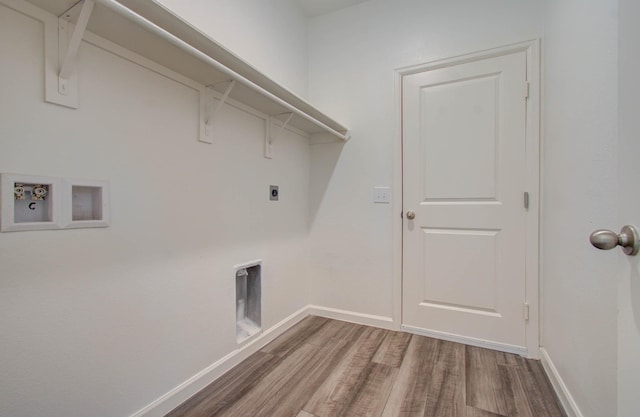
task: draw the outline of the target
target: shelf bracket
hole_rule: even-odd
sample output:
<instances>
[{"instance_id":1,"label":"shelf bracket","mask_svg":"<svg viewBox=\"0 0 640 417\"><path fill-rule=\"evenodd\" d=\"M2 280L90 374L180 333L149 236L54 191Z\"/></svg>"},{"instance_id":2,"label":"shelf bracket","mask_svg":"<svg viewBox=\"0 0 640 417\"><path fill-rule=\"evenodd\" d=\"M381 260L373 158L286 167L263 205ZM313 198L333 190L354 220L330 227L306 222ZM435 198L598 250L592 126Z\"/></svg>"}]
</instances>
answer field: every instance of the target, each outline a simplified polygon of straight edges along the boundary
<instances>
[{"instance_id":1,"label":"shelf bracket","mask_svg":"<svg viewBox=\"0 0 640 417\"><path fill-rule=\"evenodd\" d=\"M215 106L213 104L215 93L215 86L222 84L222 83L206 86L203 114L204 131L201 135L200 141L206 143L213 143L213 128L215 120L221 109L227 100L231 92L236 84L236 80L224 81L224 83L229 83L224 93Z\"/></svg>"},{"instance_id":2,"label":"shelf bracket","mask_svg":"<svg viewBox=\"0 0 640 417\"><path fill-rule=\"evenodd\" d=\"M268 117L267 124L267 131L265 137L265 158L272 159L272 144L280 137L292 118L294 114L293 112L289 112ZM281 125L276 134L274 135L271 134L271 125L274 120L277 120L281 122ZM287 115L286 121L282 121L276 118L276 116L282 116Z\"/></svg>"},{"instance_id":3,"label":"shelf bracket","mask_svg":"<svg viewBox=\"0 0 640 417\"><path fill-rule=\"evenodd\" d=\"M94 0L84 0L77 23L66 47L66 52L60 68L59 77L59 86L58 86L60 94L67 95L68 93L68 83L71 76L76 70L78 52L83 36L85 32L93 9L95 5ZM65 22L64 18L58 18ZM61 27L65 25L62 23Z\"/></svg>"}]
</instances>

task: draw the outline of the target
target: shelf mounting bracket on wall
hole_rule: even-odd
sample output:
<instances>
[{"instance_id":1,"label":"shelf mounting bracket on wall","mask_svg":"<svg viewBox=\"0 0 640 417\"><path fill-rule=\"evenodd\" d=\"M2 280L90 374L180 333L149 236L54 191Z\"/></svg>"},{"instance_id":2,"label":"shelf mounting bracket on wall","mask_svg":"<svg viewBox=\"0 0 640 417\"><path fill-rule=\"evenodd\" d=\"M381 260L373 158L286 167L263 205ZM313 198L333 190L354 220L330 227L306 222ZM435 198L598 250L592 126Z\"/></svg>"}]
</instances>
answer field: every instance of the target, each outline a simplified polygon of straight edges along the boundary
<instances>
[{"instance_id":1,"label":"shelf mounting bracket on wall","mask_svg":"<svg viewBox=\"0 0 640 417\"><path fill-rule=\"evenodd\" d=\"M294 114L293 112L289 112L271 116L270 115L267 121L266 120L267 129L265 137L265 158L272 159L272 145L282 134L287 125L288 125ZM277 120L282 124L275 135L271 135L271 125L274 120ZM277 118L277 116L283 116L287 114L287 118L283 121Z\"/></svg>"},{"instance_id":2,"label":"shelf mounting bracket on wall","mask_svg":"<svg viewBox=\"0 0 640 417\"><path fill-rule=\"evenodd\" d=\"M75 109L79 107L77 59L79 49L95 4L95 0L81 0L57 18L57 27L55 33L49 29L49 23L45 21L45 53L46 57L45 78L45 101ZM75 25L69 23L76 21Z\"/></svg>"},{"instance_id":3,"label":"shelf mounting bracket on wall","mask_svg":"<svg viewBox=\"0 0 640 417\"><path fill-rule=\"evenodd\" d=\"M66 46L66 51L62 60L58 77L59 78L58 89L59 93L63 95L68 95L69 91L69 83L71 76L77 71L77 57L80 45L88 24L92 12L95 5L94 0L84 0L81 9L80 14L70 39L66 43L66 30L68 23L64 18L68 18L72 15L67 12L59 18L59 27L60 41L59 48L62 56L63 46Z\"/></svg>"},{"instance_id":4,"label":"shelf mounting bracket on wall","mask_svg":"<svg viewBox=\"0 0 640 417\"><path fill-rule=\"evenodd\" d=\"M200 141L209 144L213 143L213 128L215 120L221 109L227 100L231 92L236 84L236 80L229 80L222 83L207 86L204 95L204 102L201 103L202 109L201 113L202 117L203 132L200 136ZM213 105L214 97L216 93L215 87L224 83L229 83L224 93L215 106Z\"/></svg>"}]
</instances>

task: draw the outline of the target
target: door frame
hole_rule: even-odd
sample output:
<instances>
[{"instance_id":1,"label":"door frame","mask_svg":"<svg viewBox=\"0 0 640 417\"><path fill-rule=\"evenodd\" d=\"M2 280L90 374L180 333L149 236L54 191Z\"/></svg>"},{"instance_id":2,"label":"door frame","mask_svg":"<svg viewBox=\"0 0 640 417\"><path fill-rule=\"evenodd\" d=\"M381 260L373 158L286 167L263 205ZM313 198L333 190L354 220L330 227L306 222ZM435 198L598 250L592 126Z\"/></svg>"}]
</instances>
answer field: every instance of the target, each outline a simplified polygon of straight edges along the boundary
<instances>
[{"instance_id":1,"label":"door frame","mask_svg":"<svg viewBox=\"0 0 640 417\"><path fill-rule=\"evenodd\" d=\"M394 70L394 90L396 135L394 143L393 186L395 190L392 205L393 218L393 323L395 329L415 332L415 329L405 328L402 321L403 246L403 193L402 112L402 82L404 76L454 65L525 51L527 58L527 77L529 84L529 98L527 103L526 128L526 190L529 194L529 214L526 221L525 299L529 306L529 320L525 323L526 345L528 357L539 359L540 273L539 227L540 219L540 157L541 153L540 122L541 85L540 72L540 39L532 39L527 41L399 68ZM434 335L422 332L423 334L483 347L496 348L493 344L474 339L468 339L455 336L448 338L440 334Z\"/></svg>"}]
</instances>

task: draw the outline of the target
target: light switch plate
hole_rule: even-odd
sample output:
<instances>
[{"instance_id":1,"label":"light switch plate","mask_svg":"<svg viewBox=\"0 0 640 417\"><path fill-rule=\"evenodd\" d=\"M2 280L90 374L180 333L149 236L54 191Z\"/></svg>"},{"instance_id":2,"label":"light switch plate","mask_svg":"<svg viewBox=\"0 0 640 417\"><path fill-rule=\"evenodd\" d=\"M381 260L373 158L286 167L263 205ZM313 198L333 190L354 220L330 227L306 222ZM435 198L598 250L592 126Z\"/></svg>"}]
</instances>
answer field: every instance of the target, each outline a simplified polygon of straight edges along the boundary
<instances>
[{"instance_id":1,"label":"light switch plate","mask_svg":"<svg viewBox=\"0 0 640 417\"><path fill-rule=\"evenodd\" d=\"M376 203L383 203L387 204L391 202L391 191L390 187L374 187L373 202Z\"/></svg>"}]
</instances>

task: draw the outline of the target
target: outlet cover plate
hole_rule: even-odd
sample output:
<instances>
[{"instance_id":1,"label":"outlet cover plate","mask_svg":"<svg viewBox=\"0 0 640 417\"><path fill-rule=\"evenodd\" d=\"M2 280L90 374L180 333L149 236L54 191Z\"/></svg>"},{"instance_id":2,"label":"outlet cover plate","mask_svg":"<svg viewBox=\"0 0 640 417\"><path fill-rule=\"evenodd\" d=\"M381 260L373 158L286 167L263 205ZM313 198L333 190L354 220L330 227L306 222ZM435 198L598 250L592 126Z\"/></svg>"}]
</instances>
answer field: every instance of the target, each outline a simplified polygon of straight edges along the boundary
<instances>
[{"instance_id":1,"label":"outlet cover plate","mask_svg":"<svg viewBox=\"0 0 640 417\"><path fill-rule=\"evenodd\" d=\"M278 201L279 199L279 186L275 185L270 185L269 192L270 200L273 201Z\"/></svg>"},{"instance_id":2,"label":"outlet cover plate","mask_svg":"<svg viewBox=\"0 0 640 417\"><path fill-rule=\"evenodd\" d=\"M382 187L376 186L378 187L374 187L373 202L376 203L380 203L387 204L391 202L391 191L390 187Z\"/></svg>"}]
</instances>

